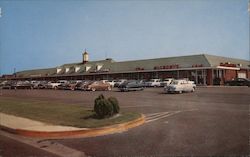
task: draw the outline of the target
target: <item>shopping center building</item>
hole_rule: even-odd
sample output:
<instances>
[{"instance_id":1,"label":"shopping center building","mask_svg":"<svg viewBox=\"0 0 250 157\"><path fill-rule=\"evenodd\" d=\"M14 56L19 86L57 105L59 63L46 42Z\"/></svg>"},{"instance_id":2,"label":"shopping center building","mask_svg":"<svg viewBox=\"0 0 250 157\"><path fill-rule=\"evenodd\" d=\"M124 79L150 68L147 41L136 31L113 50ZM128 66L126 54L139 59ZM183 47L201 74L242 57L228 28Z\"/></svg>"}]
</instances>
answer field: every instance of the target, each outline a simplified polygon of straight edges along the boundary
<instances>
[{"instance_id":1,"label":"shopping center building","mask_svg":"<svg viewBox=\"0 0 250 157\"><path fill-rule=\"evenodd\" d=\"M82 55L82 62L77 63L65 64L54 68L29 70L17 72L11 77L8 79L21 80L99 80L106 79L104 80L119 79L144 79L146 80L156 78L164 79L167 78L177 78L175 79L187 78L194 81L198 85L223 85L225 81L237 78L250 78L250 61L248 60L237 59L212 55L204 54L185 56L171 57L140 60L115 62L111 57L104 60L94 61L89 61L89 54L85 51Z\"/></svg>"}]
</instances>

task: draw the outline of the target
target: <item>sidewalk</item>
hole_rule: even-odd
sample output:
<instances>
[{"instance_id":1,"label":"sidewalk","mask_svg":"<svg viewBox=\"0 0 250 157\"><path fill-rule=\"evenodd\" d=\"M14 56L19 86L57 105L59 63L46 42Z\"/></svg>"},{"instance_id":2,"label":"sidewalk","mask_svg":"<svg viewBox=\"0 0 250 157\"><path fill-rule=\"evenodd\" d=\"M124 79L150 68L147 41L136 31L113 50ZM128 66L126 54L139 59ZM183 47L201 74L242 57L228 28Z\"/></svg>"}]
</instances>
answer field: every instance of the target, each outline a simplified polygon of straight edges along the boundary
<instances>
[{"instance_id":1,"label":"sidewalk","mask_svg":"<svg viewBox=\"0 0 250 157\"><path fill-rule=\"evenodd\" d=\"M131 128L141 125L145 122L145 116L143 115L139 118L132 121L126 122L121 124L117 124L105 127L95 128L81 128L66 126L54 125L45 123L38 121L33 120L26 118L10 115L3 113L0 112L0 129L12 133L24 136L33 137L54 138L76 137L92 137L115 133L120 132L126 131Z\"/></svg>"},{"instance_id":2,"label":"sidewalk","mask_svg":"<svg viewBox=\"0 0 250 157\"><path fill-rule=\"evenodd\" d=\"M49 132L58 131L66 131L83 130L87 130L84 128L80 128L65 126L61 126L57 125L47 124L42 122L29 119L6 114L4 113L0 113L0 125L2 125L2 126L14 129L18 129L34 131L45 131Z\"/></svg>"}]
</instances>

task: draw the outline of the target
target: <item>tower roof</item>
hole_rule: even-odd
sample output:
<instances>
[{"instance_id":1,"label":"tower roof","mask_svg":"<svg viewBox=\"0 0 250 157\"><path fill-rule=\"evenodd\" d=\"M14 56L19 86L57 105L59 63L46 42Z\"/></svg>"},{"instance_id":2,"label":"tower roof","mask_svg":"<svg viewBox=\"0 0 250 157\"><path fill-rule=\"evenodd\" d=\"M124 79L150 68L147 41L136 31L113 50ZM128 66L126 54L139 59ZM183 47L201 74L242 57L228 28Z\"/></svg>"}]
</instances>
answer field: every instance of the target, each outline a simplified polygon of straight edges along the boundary
<instances>
[{"instance_id":1,"label":"tower roof","mask_svg":"<svg viewBox=\"0 0 250 157\"><path fill-rule=\"evenodd\" d=\"M88 54L86 50L86 48L83 54Z\"/></svg>"}]
</instances>

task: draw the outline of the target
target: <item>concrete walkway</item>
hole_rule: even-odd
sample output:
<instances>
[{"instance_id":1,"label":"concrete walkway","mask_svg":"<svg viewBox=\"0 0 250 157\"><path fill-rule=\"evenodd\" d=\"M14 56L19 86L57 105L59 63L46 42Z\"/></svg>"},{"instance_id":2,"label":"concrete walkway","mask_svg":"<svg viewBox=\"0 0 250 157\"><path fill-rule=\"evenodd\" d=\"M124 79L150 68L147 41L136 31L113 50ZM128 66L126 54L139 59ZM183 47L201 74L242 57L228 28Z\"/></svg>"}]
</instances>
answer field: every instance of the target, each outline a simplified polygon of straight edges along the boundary
<instances>
[{"instance_id":1,"label":"concrete walkway","mask_svg":"<svg viewBox=\"0 0 250 157\"><path fill-rule=\"evenodd\" d=\"M45 123L38 121L33 120L26 118L10 115L4 113L0 113L0 125L2 125L2 126L14 129L18 129L34 131L45 131L49 132L58 131L71 131L84 130L88 130L85 128L80 128L64 126L54 125Z\"/></svg>"},{"instance_id":2,"label":"concrete walkway","mask_svg":"<svg viewBox=\"0 0 250 157\"><path fill-rule=\"evenodd\" d=\"M21 117L10 115L3 113L0 112L0 128L6 131L16 134L24 136L33 137L54 138L76 137L92 137L110 134L126 131L131 128L141 125L145 122L145 116L143 115L139 118L131 121L119 124L116 124L109 126L97 128L81 128L66 126L54 125Z\"/></svg>"}]
</instances>

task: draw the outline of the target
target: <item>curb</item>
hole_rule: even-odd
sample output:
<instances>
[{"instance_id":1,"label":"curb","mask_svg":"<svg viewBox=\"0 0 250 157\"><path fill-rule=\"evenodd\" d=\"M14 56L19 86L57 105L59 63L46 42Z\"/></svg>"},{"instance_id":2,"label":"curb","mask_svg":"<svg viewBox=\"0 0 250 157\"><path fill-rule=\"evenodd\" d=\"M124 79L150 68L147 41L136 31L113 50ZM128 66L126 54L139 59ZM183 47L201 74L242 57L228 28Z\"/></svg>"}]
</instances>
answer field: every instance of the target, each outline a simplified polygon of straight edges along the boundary
<instances>
[{"instance_id":1,"label":"curb","mask_svg":"<svg viewBox=\"0 0 250 157\"><path fill-rule=\"evenodd\" d=\"M44 131L34 131L21 129L17 129L11 128L4 126L0 125L0 129L8 132L14 134L28 137L47 138L70 138L79 137L83 138L89 137L93 137L110 134L126 131L129 129L136 127L140 125L144 124L145 120L145 116L142 114L141 113L141 117L131 121L119 124L116 124L111 126L96 128L83 128L82 130L62 131L50 131L52 132Z\"/></svg>"}]
</instances>

